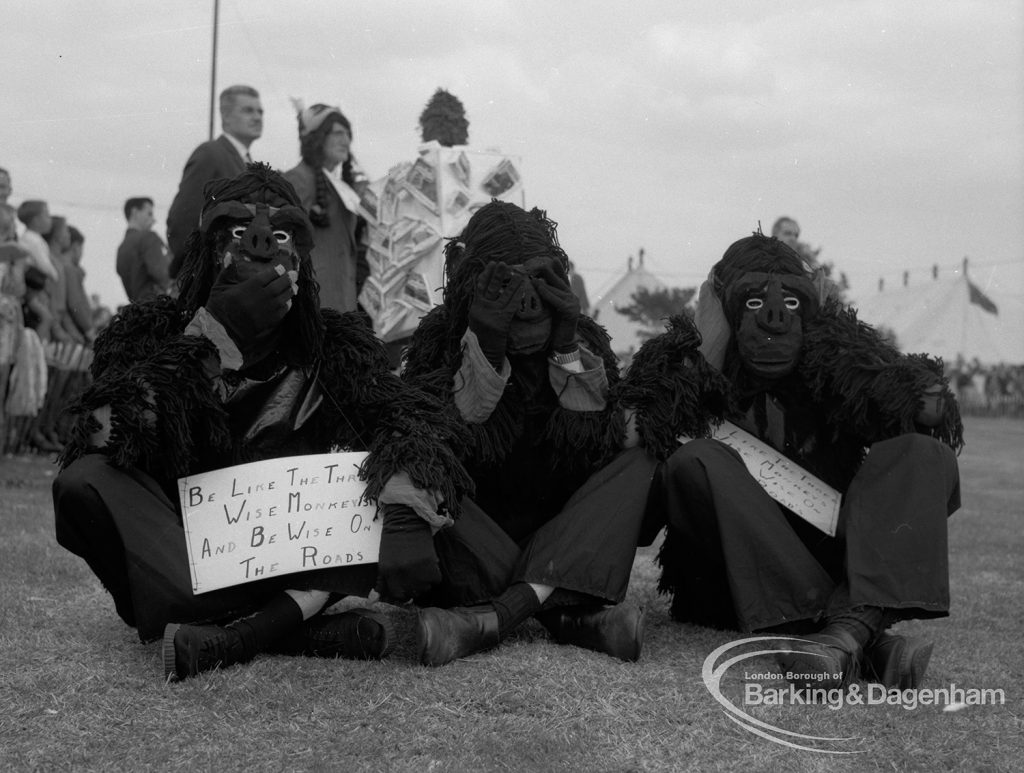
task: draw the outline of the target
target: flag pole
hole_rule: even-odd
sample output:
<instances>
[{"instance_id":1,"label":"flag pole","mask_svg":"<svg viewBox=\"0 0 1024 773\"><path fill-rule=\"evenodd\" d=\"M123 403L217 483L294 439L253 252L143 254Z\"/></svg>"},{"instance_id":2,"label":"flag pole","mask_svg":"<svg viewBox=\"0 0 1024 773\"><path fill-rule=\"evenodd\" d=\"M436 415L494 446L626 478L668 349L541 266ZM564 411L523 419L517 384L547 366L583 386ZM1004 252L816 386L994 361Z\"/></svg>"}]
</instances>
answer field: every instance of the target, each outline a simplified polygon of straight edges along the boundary
<instances>
[{"instance_id":1,"label":"flag pole","mask_svg":"<svg viewBox=\"0 0 1024 773\"><path fill-rule=\"evenodd\" d=\"M210 95L209 130L209 138L211 141L214 137L214 117L216 109L216 78L217 60L218 32L219 0L214 0L213 7L212 59L211 66Z\"/></svg>"}]
</instances>

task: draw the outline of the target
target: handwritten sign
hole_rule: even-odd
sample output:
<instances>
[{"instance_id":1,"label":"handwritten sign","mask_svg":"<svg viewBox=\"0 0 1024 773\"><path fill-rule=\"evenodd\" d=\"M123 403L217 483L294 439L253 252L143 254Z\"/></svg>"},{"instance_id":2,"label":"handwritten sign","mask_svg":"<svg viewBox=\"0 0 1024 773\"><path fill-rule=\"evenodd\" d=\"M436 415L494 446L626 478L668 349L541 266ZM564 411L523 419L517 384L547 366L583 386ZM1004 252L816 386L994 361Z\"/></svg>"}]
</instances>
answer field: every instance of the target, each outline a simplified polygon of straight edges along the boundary
<instances>
[{"instance_id":1,"label":"handwritten sign","mask_svg":"<svg viewBox=\"0 0 1024 773\"><path fill-rule=\"evenodd\" d=\"M374 520L375 507L362 500L366 485L358 479L357 470L366 456L365 451L287 457L250 463L180 478L178 482L194 594L267 578L303 571L376 562L378 558L381 524Z\"/></svg>"},{"instance_id":2,"label":"handwritten sign","mask_svg":"<svg viewBox=\"0 0 1024 773\"><path fill-rule=\"evenodd\" d=\"M712 437L739 452L749 472L772 498L814 526L830 536L834 537L841 503L841 493L802 468L770 446L744 430L729 422L723 422ZM680 437L682 443L691 439L686 437Z\"/></svg>"}]
</instances>

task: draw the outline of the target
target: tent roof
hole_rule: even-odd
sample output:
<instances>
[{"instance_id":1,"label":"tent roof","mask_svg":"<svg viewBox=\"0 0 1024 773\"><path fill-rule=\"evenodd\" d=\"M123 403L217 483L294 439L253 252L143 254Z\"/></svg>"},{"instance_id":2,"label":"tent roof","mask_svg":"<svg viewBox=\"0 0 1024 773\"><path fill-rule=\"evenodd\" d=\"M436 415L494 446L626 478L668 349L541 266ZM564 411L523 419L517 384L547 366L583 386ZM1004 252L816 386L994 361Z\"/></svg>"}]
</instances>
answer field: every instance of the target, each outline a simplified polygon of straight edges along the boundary
<instances>
[{"instance_id":1,"label":"tent roof","mask_svg":"<svg viewBox=\"0 0 1024 773\"><path fill-rule=\"evenodd\" d=\"M908 353L924 353L941 357L950 365L960 357L968 361L975 359L984 364L1024 364L1024 302L978 288L962 273L955 276L931 280L880 292L853 305L857 308L859 318L867 323L888 328L894 332L901 351Z\"/></svg>"},{"instance_id":2,"label":"tent roof","mask_svg":"<svg viewBox=\"0 0 1024 773\"><path fill-rule=\"evenodd\" d=\"M621 357L632 354L643 343L637 333L643 328L639 323L629 320L625 315L618 312L616 308L622 308L631 304L631 297L640 287L652 291L666 288L666 284L644 268L641 262L635 266L631 263L627 271L606 290L595 299L590 313L607 331L610 337L613 351Z\"/></svg>"}]
</instances>

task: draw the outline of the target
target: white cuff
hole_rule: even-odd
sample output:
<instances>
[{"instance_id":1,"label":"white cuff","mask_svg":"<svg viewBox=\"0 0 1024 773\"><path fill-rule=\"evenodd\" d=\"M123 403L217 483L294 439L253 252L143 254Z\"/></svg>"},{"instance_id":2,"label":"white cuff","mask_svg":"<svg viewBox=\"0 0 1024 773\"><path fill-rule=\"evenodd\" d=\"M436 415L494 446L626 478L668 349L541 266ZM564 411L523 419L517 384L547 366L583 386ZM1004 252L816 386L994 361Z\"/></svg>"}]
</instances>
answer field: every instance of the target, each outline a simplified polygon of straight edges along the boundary
<instances>
[{"instance_id":1,"label":"white cuff","mask_svg":"<svg viewBox=\"0 0 1024 773\"><path fill-rule=\"evenodd\" d=\"M511 374L511 365L507 358L503 359L501 370L496 371L481 350L476 334L467 329L462 339L462 360L459 368L454 377L454 401L462 417L466 422L476 424L484 423L490 416L500 400Z\"/></svg>"},{"instance_id":2,"label":"white cuff","mask_svg":"<svg viewBox=\"0 0 1024 773\"><path fill-rule=\"evenodd\" d=\"M243 357L240 351L220 321L215 318L205 307L200 307L185 329L185 335L205 337L217 347L222 368L228 370L239 370L243 364Z\"/></svg>"},{"instance_id":3,"label":"white cuff","mask_svg":"<svg viewBox=\"0 0 1024 773\"><path fill-rule=\"evenodd\" d=\"M449 516L437 513L441 500L437 493L416 487L411 480L406 472L402 471L391 476L385 484L378 498L379 504L403 504L410 507L431 526L434 532L452 525L455 521Z\"/></svg>"}]
</instances>

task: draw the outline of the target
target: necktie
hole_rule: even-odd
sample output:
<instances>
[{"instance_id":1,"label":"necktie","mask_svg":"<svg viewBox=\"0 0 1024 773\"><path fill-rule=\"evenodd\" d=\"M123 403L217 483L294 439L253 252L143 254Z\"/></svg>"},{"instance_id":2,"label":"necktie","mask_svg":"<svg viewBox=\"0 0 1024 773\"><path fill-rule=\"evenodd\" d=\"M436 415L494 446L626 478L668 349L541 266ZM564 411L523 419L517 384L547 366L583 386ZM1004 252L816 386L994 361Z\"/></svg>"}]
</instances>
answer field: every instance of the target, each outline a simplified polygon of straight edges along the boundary
<instances>
[{"instance_id":1,"label":"necktie","mask_svg":"<svg viewBox=\"0 0 1024 773\"><path fill-rule=\"evenodd\" d=\"M766 421L767 425L767 441L779 451L785 451L785 421L784 412L781 406L776 399L770 394L765 394Z\"/></svg>"}]
</instances>

